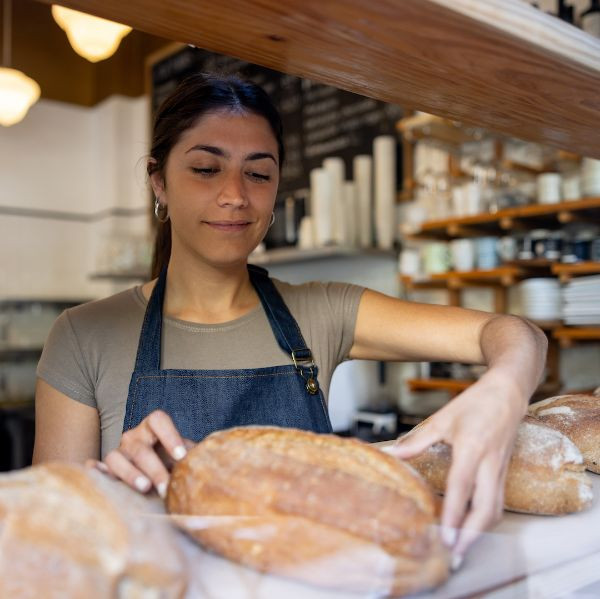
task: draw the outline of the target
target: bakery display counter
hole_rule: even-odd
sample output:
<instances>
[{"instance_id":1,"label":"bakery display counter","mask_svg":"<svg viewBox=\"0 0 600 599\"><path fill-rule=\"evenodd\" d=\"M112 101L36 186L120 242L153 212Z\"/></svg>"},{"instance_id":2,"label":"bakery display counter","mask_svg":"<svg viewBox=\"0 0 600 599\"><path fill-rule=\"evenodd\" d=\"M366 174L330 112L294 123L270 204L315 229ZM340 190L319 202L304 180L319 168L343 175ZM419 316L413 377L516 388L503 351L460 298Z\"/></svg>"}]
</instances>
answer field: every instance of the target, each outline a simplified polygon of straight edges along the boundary
<instances>
[{"instance_id":1,"label":"bakery display counter","mask_svg":"<svg viewBox=\"0 0 600 599\"><path fill-rule=\"evenodd\" d=\"M450 577L446 584L433 592L418 594L419 599L456 599L466 597L487 597L491 599L526 598L545 599L573 596L574 591L600 583L600 476L589 473L593 481L595 499L592 508L584 512L559 517L537 516L505 512L502 522L492 531L483 535L467 556L461 568ZM271 575L261 574L206 552L182 535L181 544L189 562L192 579L187 598L231 599L355 599L375 596L371 594L354 594L323 590Z\"/></svg>"}]
</instances>

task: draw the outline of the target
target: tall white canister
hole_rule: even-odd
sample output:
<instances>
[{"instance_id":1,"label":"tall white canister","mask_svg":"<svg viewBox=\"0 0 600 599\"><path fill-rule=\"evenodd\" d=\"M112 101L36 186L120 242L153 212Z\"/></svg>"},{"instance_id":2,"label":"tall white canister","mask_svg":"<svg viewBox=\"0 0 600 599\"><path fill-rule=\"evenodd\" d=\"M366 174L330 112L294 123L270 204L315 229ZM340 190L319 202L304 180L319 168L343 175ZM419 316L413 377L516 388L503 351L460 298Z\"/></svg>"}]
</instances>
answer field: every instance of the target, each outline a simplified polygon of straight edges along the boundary
<instances>
[{"instance_id":1,"label":"tall white canister","mask_svg":"<svg viewBox=\"0 0 600 599\"><path fill-rule=\"evenodd\" d=\"M372 215L373 211L372 190L372 178L373 161L371 155L358 155L354 157L353 164L354 181L356 186L357 220L358 239L360 247L371 247L373 243L373 237L372 233L373 221Z\"/></svg>"},{"instance_id":2,"label":"tall white canister","mask_svg":"<svg viewBox=\"0 0 600 599\"><path fill-rule=\"evenodd\" d=\"M316 246L323 246L332 243L334 239L333 235L332 218L332 194L331 177L329 172L323 168L316 168L311 170L310 175L310 210L313 226L313 238Z\"/></svg>"},{"instance_id":3,"label":"tall white canister","mask_svg":"<svg viewBox=\"0 0 600 599\"><path fill-rule=\"evenodd\" d=\"M373 144L374 154L374 188L375 222L376 244L380 249L391 249L394 243L396 228L396 139L392 136L385 135L376 137Z\"/></svg>"},{"instance_id":4,"label":"tall white canister","mask_svg":"<svg viewBox=\"0 0 600 599\"><path fill-rule=\"evenodd\" d=\"M332 207L332 225L333 241L339 245L344 245L348 244L345 217L346 217L344 185L345 175L345 164L343 159L339 157L329 157L324 159L323 164L323 168L330 174Z\"/></svg>"},{"instance_id":5,"label":"tall white canister","mask_svg":"<svg viewBox=\"0 0 600 599\"><path fill-rule=\"evenodd\" d=\"M356 247L358 243L357 216L358 209L357 202L356 185L354 181L345 181L343 186L344 190L344 218L346 237L346 244L352 247Z\"/></svg>"}]
</instances>

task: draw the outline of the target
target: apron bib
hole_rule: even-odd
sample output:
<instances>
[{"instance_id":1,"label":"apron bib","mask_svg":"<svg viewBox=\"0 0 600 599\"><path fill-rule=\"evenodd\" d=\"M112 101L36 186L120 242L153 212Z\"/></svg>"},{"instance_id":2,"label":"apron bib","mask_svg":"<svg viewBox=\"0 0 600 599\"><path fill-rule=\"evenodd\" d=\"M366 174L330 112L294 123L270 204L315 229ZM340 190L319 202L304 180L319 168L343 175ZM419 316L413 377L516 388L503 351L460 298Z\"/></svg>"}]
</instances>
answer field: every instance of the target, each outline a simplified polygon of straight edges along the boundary
<instances>
[{"instance_id":1,"label":"apron bib","mask_svg":"<svg viewBox=\"0 0 600 599\"><path fill-rule=\"evenodd\" d=\"M317 382L317 369L296 322L265 270L249 264L250 279L258 294L279 347L290 356L290 365L238 370L184 370L160 368L161 352L162 312L167 272L164 268L158 279L147 306L140 336L135 366L130 382L123 428L123 432L135 427L152 411L160 409L169 414L180 434L196 443L212 432L236 426L251 425L270 425L303 429L319 433L331 433L332 429L322 393Z\"/></svg>"}]
</instances>

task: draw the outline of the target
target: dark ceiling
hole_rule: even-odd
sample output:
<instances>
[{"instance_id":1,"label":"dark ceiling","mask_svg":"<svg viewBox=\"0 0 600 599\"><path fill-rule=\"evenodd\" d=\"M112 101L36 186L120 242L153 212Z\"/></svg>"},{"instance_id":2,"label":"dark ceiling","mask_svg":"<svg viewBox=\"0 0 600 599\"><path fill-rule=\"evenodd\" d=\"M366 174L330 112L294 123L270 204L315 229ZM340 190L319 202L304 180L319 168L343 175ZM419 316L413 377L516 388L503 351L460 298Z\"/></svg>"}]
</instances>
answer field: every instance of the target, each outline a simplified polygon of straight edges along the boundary
<instances>
[{"instance_id":1,"label":"dark ceiling","mask_svg":"<svg viewBox=\"0 0 600 599\"><path fill-rule=\"evenodd\" d=\"M43 98L90 106L114 94L136 97L145 92L145 64L148 56L169 44L168 40L137 31L133 31L123 39L116 53L108 59L94 64L78 56L72 49L63 30L57 25L51 15L51 6L31 0L12 0L12 67L19 69L39 83ZM2 13L0 9L0 25L2 25ZM3 34L0 26L0 40Z\"/></svg>"}]
</instances>

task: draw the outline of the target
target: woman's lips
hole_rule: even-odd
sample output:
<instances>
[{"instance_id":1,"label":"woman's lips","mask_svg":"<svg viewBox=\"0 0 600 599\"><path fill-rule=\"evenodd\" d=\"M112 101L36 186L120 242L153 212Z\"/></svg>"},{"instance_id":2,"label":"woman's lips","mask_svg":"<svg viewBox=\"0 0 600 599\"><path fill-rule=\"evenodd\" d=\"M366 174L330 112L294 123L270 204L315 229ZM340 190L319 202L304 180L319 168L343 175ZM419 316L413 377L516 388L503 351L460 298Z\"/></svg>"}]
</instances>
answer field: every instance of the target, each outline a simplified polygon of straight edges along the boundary
<instances>
[{"instance_id":1,"label":"woman's lips","mask_svg":"<svg viewBox=\"0 0 600 599\"><path fill-rule=\"evenodd\" d=\"M232 233L235 232L244 231L251 223L248 221L203 221L212 228L219 231Z\"/></svg>"}]
</instances>

